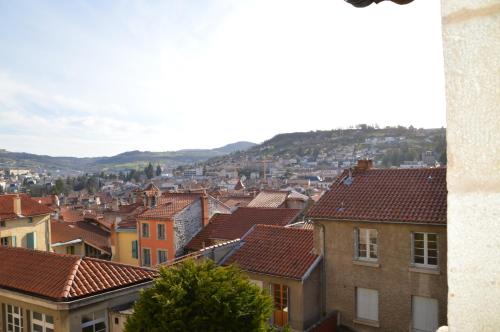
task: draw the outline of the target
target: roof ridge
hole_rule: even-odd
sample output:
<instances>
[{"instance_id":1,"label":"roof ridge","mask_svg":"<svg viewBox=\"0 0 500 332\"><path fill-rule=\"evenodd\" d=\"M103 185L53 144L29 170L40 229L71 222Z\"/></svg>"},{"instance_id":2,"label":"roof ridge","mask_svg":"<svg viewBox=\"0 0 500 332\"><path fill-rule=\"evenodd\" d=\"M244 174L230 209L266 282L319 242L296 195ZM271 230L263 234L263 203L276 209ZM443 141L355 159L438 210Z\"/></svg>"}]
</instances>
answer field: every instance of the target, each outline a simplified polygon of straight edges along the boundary
<instances>
[{"instance_id":1,"label":"roof ridge","mask_svg":"<svg viewBox=\"0 0 500 332\"><path fill-rule=\"evenodd\" d=\"M127 267L136 269L137 270L147 270L156 271L156 269L145 267L128 264L102 259L92 257L88 257L84 256L83 258L82 256L82 260L108 264L108 265L119 266Z\"/></svg>"},{"instance_id":2,"label":"roof ridge","mask_svg":"<svg viewBox=\"0 0 500 332\"><path fill-rule=\"evenodd\" d=\"M69 297L71 289L72 289L74 281L76 277L76 275L83 260L84 259L80 257L75 263L68 276L66 279L66 283L63 288L63 290L60 297L65 298Z\"/></svg>"}]
</instances>

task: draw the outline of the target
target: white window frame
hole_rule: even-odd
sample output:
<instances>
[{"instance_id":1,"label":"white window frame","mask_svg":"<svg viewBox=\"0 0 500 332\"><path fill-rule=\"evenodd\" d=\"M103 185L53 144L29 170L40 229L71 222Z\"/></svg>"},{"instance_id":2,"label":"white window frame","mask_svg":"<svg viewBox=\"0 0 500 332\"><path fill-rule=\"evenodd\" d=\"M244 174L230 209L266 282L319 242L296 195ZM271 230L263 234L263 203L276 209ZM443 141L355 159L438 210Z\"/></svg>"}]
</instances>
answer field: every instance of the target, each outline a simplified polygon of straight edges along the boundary
<instances>
[{"instance_id":1,"label":"white window frame","mask_svg":"<svg viewBox=\"0 0 500 332\"><path fill-rule=\"evenodd\" d=\"M166 225L163 223L158 223L157 226L157 239L160 240L165 240L166 238ZM163 229L163 237L160 237L160 225Z\"/></svg>"},{"instance_id":2,"label":"white window frame","mask_svg":"<svg viewBox=\"0 0 500 332\"><path fill-rule=\"evenodd\" d=\"M439 269L439 237L437 233L423 232L411 232L411 262L413 266L431 269ZM417 263L415 260L416 257L415 252L415 234L423 234L424 248L424 263ZM436 264L429 264L429 259L428 234L435 235L436 239Z\"/></svg>"},{"instance_id":3,"label":"white window frame","mask_svg":"<svg viewBox=\"0 0 500 332\"><path fill-rule=\"evenodd\" d=\"M364 321L367 322L378 323L380 314L379 311L379 291L377 290L359 287L355 287L355 314L356 320ZM362 313L360 313L360 291L362 292L366 291L367 294L372 293L372 294L376 293L376 310L372 308L376 313L375 316L377 317L372 317L362 316Z\"/></svg>"},{"instance_id":4,"label":"white window frame","mask_svg":"<svg viewBox=\"0 0 500 332\"><path fill-rule=\"evenodd\" d=\"M51 315L47 315L43 313L39 312L31 311L31 328L33 332L34 330L34 325L37 325L41 327L43 332L47 332L47 329L51 329L52 331L56 330L54 328L54 323L49 323L46 321L46 317L48 316L52 317L52 321L54 321L54 317ZM34 317L35 313L42 315L42 320L39 320Z\"/></svg>"},{"instance_id":5,"label":"white window frame","mask_svg":"<svg viewBox=\"0 0 500 332\"><path fill-rule=\"evenodd\" d=\"M158 249L157 252L157 260L158 264L165 263L168 261L168 251L165 249ZM165 259L164 261L160 261L160 252L164 252L165 254Z\"/></svg>"},{"instance_id":6,"label":"white window frame","mask_svg":"<svg viewBox=\"0 0 500 332\"><path fill-rule=\"evenodd\" d=\"M142 264L144 266L151 266L152 264L152 253L151 248L142 248L141 252ZM149 252L149 265L146 265L145 263L145 259L146 255L144 254L145 250L148 250Z\"/></svg>"},{"instance_id":7,"label":"white window frame","mask_svg":"<svg viewBox=\"0 0 500 332\"><path fill-rule=\"evenodd\" d=\"M87 327L93 326L94 328L94 332L95 332L95 325L99 323L104 323L105 327L104 331L107 332L108 330L107 317L107 313L105 309L101 309L103 310L98 310L93 312L87 313L87 315L91 315L93 316L93 320L83 323L81 323L80 327L82 330ZM104 314L103 316L96 319L95 318L95 313L97 313L98 312L104 312Z\"/></svg>"},{"instance_id":8,"label":"white window frame","mask_svg":"<svg viewBox=\"0 0 500 332\"><path fill-rule=\"evenodd\" d=\"M378 246L378 239L379 237L377 229L363 228L355 228L354 233L354 245L355 259L358 260L377 262L379 257ZM360 251L359 247L361 243L362 238L367 241L366 246L367 244L366 254L363 256L360 255ZM374 245L370 241L370 231L375 231L377 241ZM371 257L371 251L373 245L374 249L376 257Z\"/></svg>"},{"instance_id":9,"label":"white window frame","mask_svg":"<svg viewBox=\"0 0 500 332\"><path fill-rule=\"evenodd\" d=\"M151 231L150 224L146 222L142 222L144 223L141 223L141 234L143 238L150 238L151 234ZM144 227L146 224L148 232L147 236L145 236Z\"/></svg>"},{"instance_id":10,"label":"white window frame","mask_svg":"<svg viewBox=\"0 0 500 332\"><path fill-rule=\"evenodd\" d=\"M23 326L23 310L21 307L9 304L6 304L5 311L6 309L5 316L6 331L9 332L14 332L16 327L17 327L20 332L24 331ZM14 322L16 318L19 320L19 325L16 325ZM18 308L18 312L17 314L14 312L14 308ZM9 317L11 317L11 322L9 322ZM10 308L10 313L9 311Z\"/></svg>"}]
</instances>

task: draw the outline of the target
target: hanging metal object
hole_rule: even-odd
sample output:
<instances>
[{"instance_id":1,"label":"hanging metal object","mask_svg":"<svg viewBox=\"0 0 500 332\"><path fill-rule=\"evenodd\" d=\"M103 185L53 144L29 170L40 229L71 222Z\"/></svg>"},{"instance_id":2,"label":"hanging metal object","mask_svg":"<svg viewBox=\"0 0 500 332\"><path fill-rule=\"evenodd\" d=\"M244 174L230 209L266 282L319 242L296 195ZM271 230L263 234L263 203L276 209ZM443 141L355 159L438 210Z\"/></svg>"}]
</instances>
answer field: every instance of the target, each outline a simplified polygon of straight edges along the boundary
<instances>
[{"instance_id":1,"label":"hanging metal object","mask_svg":"<svg viewBox=\"0 0 500 332\"><path fill-rule=\"evenodd\" d=\"M344 0L347 2L351 4L356 7L365 7L370 5L373 3L379 3L385 0ZM414 0L389 0L400 5L408 4L409 3L413 1Z\"/></svg>"}]
</instances>

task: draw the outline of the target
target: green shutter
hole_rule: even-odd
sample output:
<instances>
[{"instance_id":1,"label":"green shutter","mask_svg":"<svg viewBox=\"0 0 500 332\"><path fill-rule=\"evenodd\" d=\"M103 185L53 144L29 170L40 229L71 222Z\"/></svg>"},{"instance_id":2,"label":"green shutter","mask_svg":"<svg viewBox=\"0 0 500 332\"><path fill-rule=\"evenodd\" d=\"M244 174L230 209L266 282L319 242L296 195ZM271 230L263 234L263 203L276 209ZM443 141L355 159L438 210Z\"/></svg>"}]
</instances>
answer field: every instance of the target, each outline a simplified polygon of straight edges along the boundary
<instances>
[{"instance_id":1,"label":"green shutter","mask_svg":"<svg viewBox=\"0 0 500 332\"><path fill-rule=\"evenodd\" d=\"M139 241L136 240L132 241L132 258L133 258L137 259L138 257L138 242Z\"/></svg>"},{"instance_id":2,"label":"green shutter","mask_svg":"<svg viewBox=\"0 0 500 332\"><path fill-rule=\"evenodd\" d=\"M27 244L27 248L30 249L35 249L35 236L33 232L31 233L26 234Z\"/></svg>"}]
</instances>

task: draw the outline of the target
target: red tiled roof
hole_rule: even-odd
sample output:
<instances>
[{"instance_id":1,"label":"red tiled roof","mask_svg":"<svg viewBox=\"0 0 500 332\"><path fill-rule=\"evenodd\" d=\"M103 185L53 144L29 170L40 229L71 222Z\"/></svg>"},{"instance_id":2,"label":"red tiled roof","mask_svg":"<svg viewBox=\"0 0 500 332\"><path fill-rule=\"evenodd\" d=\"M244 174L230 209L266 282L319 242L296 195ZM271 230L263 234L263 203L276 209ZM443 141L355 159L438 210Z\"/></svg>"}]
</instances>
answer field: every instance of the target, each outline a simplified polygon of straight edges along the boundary
<instances>
[{"instance_id":1,"label":"red tiled roof","mask_svg":"<svg viewBox=\"0 0 500 332\"><path fill-rule=\"evenodd\" d=\"M352 173L352 184L346 171L334 182L330 188L310 210L308 216L312 218L323 218L343 220L389 221L426 223L433 224L446 224L447 204L446 168L429 168L425 169L377 169L359 170L355 169Z\"/></svg>"},{"instance_id":2,"label":"red tiled roof","mask_svg":"<svg viewBox=\"0 0 500 332\"><path fill-rule=\"evenodd\" d=\"M224 196L219 198L219 200L229 207L244 207L248 205L254 198L255 197L247 196L235 196L231 195L233 196Z\"/></svg>"},{"instance_id":3,"label":"red tiled roof","mask_svg":"<svg viewBox=\"0 0 500 332\"><path fill-rule=\"evenodd\" d=\"M27 217L46 214L51 214L53 210L44 205L41 204L25 194L19 194L21 202L21 215ZM14 213L14 199L16 196L16 194L9 194L7 195L0 195L0 220L10 219L14 219L18 218L18 215Z\"/></svg>"},{"instance_id":4,"label":"red tiled roof","mask_svg":"<svg viewBox=\"0 0 500 332\"><path fill-rule=\"evenodd\" d=\"M302 279L306 273L313 265L318 260L319 256L313 253L314 245L312 230L268 225L257 225L251 232L242 239L243 245L233 253L223 265L236 264L244 270L251 272L267 274L296 279Z\"/></svg>"},{"instance_id":5,"label":"red tiled roof","mask_svg":"<svg viewBox=\"0 0 500 332\"><path fill-rule=\"evenodd\" d=\"M149 209L145 211L138 216L139 219L170 219L176 214L194 202L200 199L201 193L164 193L158 200L157 206Z\"/></svg>"},{"instance_id":6,"label":"red tiled roof","mask_svg":"<svg viewBox=\"0 0 500 332\"><path fill-rule=\"evenodd\" d=\"M30 197L34 200L43 205L48 206L57 205L57 199L55 195L48 195L50 196L38 197Z\"/></svg>"},{"instance_id":7,"label":"red tiled roof","mask_svg":"<svg viewBox=\"0 0 500 332\"><path fill-rule=\"evenodd\" d=\"M207 246L215 244L214 240L231 240L240 238L246 233L255 225L259 224L276 225L283 226L291 223L297 218L301 211L300 209L272 208L259 208L239 207L233 214L227 215L217 215L211 219L210 223L197 234L185 247L190 250L199 250L203 248L203 243Z\"/></svg>"},{"instance_id":8,"label":"red tiled roof","mask_svg":"<svg viewBox=\"0 0 500 332\"><path fill-rule=\"evenodd\" d=\"M127 214L130 213L135 212L133 211L140 207L141 207L144 205L142 201L141 202L137 202L132 204L127 205L123 205L119 206L119 208L118 212Z\"/></svg>"},{"instance_id":9,"label":"red tiled roof","mask_svg":"<svg viewBox=\"0 0 500 332\"><path fill-rule=\"evenodd\" d=\"M78 239L80 239L88 243L109 253L111 253L109 246L109 238L110 234L99 227L88 223L80 221L73 223L69 223L53 221L51 223L51 243L54 244L60 242L62 243Z\"/></svg>"},{"instance_id":10,"label":"red tiled roof","mask_svg":"<svg viewBox=\"0 0 500 332\"><path fill-rule=\"evenodd\" d=\"M61 220L65 222L70 222L83 221L84 219L82 210L76 210L69 207L64 206L60 208L60 213L59 215Z\"/></svg>"},{"instance_id":11,"label":"red tiled roof","mask_svg":"<svg viewBox=\"0 0 500 332\"><path fill-rule=\"evenodd\" d=\"M285 202L289 192L287 191L263 190L249 203L248 203L247 207L257 207L276 208L281 206Z\"/></svg>"},{"instance_id":12,"label":"red tiled roof","mask_svg":"<svg viewBox=\"0 0 500 332\"><path fill-rule=\"evenodd\" d=\"M57 301L69 301L125 287L150 281L159 274L153 270L85 257L58 254L20 248L0 247L0 288L13 290Z\"/></svg>"}]
</instances>

